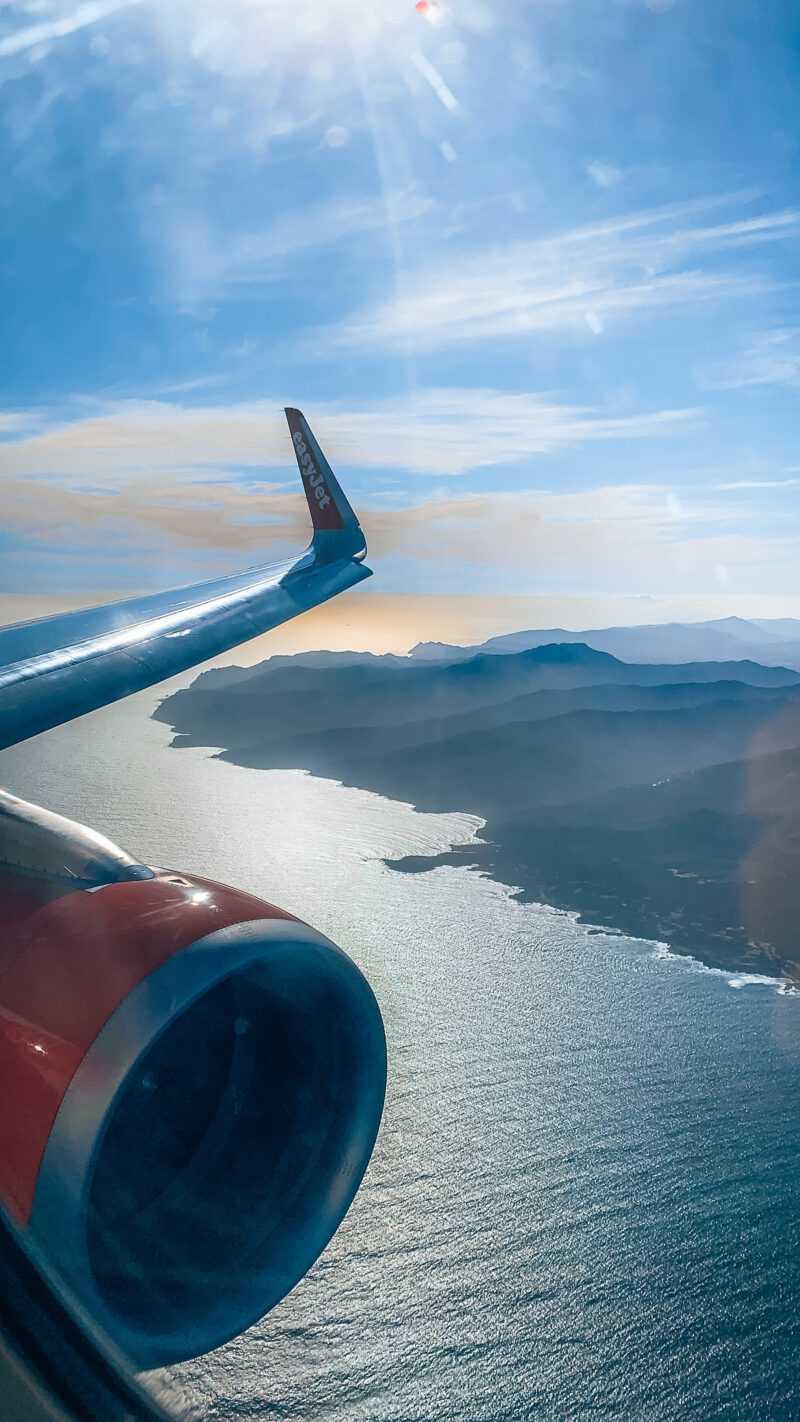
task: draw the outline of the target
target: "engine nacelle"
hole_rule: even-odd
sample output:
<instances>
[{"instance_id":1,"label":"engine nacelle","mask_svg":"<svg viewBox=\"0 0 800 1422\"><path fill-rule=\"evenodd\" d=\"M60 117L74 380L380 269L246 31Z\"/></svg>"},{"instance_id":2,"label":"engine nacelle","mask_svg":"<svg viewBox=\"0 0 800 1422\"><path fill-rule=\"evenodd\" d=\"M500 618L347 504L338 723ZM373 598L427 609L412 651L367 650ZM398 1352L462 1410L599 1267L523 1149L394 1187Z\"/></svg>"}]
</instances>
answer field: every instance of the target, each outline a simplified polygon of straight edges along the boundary
<instances>
[{"instance_id":1,"label":"engine nacelle","mask_svg":"<svg viewBox=\"0 0 800 1422\"><path fill-rule=\"evenodd\" d=\"M203 879L146 868L94 835L95 852L71 845L84 869L77 877L62 844L55 857L62 872L32 873L26 861L10 866L0 823L2 940L0 955L0 1204L34 1240L94 1318L140 1369L178 1361L220 1345L255 1322L293 1287L328 1243L357 1191L377 1135L385 1089L385 1041L379 1009L367 981L348 957L314 929L258 899Z\"/></svg>"}]
</instances>

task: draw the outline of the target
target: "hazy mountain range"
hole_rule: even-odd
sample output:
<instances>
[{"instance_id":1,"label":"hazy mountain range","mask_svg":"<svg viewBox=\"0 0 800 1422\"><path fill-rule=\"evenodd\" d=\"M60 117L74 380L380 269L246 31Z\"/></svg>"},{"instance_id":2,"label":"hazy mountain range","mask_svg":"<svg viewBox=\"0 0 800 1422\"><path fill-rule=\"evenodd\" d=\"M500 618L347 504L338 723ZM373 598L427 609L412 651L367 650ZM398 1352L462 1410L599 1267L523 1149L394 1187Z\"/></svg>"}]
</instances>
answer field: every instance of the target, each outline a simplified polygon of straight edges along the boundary
<instances>
[{"instance_id":1,"label":"hazy mountain range","mask_svg":"<svg viewBox=\"0 0 800 1422\"><path fill-rule=\"evenodd\" d=\"M766 665L800 668L800 619L747 619L730 617L699 623L676 623L573 631L557 628L524 631L491 638L480 649L489 654L513 653L546 644L579 642L629 661L648 662L721 661L742 658L754 660ZM474 655L475 649L440 643L420 643L411 651L414 660L456 660Z\"/></svg>"},{"instance_id":2,"label":"hazy mountain range","mask_svg":"<svg viewBox=\"0 0 800 1422\"><path fill-rule=\"evenodd\" d=\"M790 624L726 621L684 627L607 629L591 636L617 644L626 637L667 644L675 661L628 661L562 633L568 640L529 646L530 639L554 634L523 631L473 649L420 647L410 658L344 653L277 657L255 668L226 668L204 673L189 688L166 699L156 714L176 729L176 744L222 745L224 757L252 767L305 769L430 809L472 811L487 819L486 845L444 859L477 863L531 897L581 911L589 920L661 940L718 966L799 973L795 928L800 902L794 859L800 842L800 814L792 788L800 785L800 671L747 656L697 661L684 659L707 637L749 651L752 643L729 628L786 633ZM429 870L430 859L396 867Z\"/></svg>"}]
</instances>

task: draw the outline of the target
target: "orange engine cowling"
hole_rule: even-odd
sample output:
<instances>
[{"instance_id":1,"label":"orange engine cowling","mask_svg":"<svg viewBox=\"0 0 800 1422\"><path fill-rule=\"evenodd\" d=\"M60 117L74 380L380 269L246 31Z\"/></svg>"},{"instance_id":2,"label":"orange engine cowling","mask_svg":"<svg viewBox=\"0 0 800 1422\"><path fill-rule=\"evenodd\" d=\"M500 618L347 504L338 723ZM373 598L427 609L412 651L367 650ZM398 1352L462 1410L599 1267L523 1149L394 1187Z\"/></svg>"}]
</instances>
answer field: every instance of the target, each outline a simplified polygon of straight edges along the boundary
<instances>
[{"instance_id":1,"label":"orange engine cowling","mask_svg":"<svg viewBox=\"0 0 800 1422\"><path fill-rule=\"evenodd\" d=\"M0 799L0 894L4 931L0 954L0 1205L26 1231L97 1322L141 1369L195 1356L230 1339L261 1317L299 1280L331 1238L359 1186L377 1134L385 1090L385 1042L379 1009L366 979L348 957L317 931L269 904L213 882L144 867L91 832L38 810L40 839L3 818L6 798ZM14 800L12 821L36 809ZM19 846L14 864L8 838ZM56 824L60 840L46 839Z\"/></svg>"}]
</instances>

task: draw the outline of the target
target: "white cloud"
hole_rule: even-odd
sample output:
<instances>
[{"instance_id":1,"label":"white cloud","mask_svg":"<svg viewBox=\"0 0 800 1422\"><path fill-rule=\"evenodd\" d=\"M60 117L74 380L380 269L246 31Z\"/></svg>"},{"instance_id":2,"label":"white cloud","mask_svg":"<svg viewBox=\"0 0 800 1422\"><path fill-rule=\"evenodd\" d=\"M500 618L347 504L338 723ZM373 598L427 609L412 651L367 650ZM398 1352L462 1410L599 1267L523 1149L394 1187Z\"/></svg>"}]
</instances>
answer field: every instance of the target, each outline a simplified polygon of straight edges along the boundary
<instances>
[{"instance_id":1,"label":"white cloud","mask_svg":"<svg viewBox=\"0 0 800 1422\"><path fill-rule=\"evenodd\" d=\"M447 253L408 278L401 295L356 314L345 326L321 333L325 346L404 347L432 350L469 342L559 330L585 330L590 316L593 326L644 311L695 309L698 303L729 301L770 290L770 283L758 273L736 273L709 265L731 250L795 238L800 230L800 211L784 211L703 227L695 219L712 204L690 203L630 214L534 241L514 241L461 255Z\"/></svg>"},{"instance_id":2,"label":"white cloud","mask_svg":"<svg viewBox=\"0 0 800 1422\"><path fill-rule=\"evenodd\" d=\"M452 476L473 469L516 462L593 442L661 437L688 429L701 413L690 409L660 410L616 416L591 408L565 404L545 394L511 394L493 389L433 388L367 406L321 405L307 411L333 463ZM0 443L0 477L47 476L93 484L100 480L107 484L181 470L184 478L217 468L276 468L292 462L282 411L271 402L191 406L155 400L118 402L76 419L39 430L24 438Z\"/></svg>"},{"instance_id":3,"label":"white cloud","mask_svg":"<svg viewBox=\"0 0 800 1422\"><path fill-rule=\"evenodd\" d=\"M545 394L515 394L489 389L431 388L366 409L320 411L320 420L330 432L330 443L341 452L342 462L403 469L413 472L453 475L479 468L516 462L598 441L660 437L689 428L700 416L699 410L662 410L619 416L584 407L563 404Z\"/></svg>"}]
</instances>

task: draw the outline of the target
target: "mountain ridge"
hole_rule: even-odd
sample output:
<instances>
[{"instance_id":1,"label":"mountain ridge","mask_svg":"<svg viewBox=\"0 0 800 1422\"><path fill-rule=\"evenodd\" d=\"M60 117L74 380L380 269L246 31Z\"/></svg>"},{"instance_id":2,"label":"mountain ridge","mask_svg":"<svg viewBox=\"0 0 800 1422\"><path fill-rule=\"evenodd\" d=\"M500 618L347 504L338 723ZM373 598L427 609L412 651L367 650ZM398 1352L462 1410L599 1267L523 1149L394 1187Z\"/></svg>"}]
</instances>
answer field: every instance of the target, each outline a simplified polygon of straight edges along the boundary
<instances>
[{"instance_id":1,"label":"mountain ridge","mask_svg":"<svg viewBox=\"0 0 800 1422\"><path fill-rule=\"evenodd\" d=\"M663 940L716 966L784 973L800 978L800 950L792 957L800 889L791 851L773 850L769 864L757 848L762 838L800 844L800 827L772 775L759 799L752 799L753 766L766 767L777 754L787 777L800 776L800 674L792 668L765 666L743 657L729 662L627 663L611 654L572 640L499 655L486 652L451 662L336 654L335 659L285 658L221 678L206 674L164 700L154 715L172 726L176 745L222 746L221 757L252 768L300 768L434 811L471 811L486 821L485 844L444 855L436 863L475 864L533 898L581 913L588 921ZM769 887L770 904L763 902L764 932L752 923L756 892L741 866L756 864L758 882ZM431 869L428 859L394 864L399 871Z\"/></svg>"},{"instance_id":2,"label":"mountain ridge","mask_svg":"<svg viewBox=\"0 0 800 1422\"><path fill-rule=\"evenodd\" d=\"M586 629L575 631L562 628L534 629L498 635L472 647L443 643L417 643L409 655L412 660L427 661L461 660L482 652L492 655L505 655L550 641L569 643L579 641L629 661L727 660L744 651L750 659L765 664L785 663L795 669L800 668L800 619L747 619L734 616L691 623L676 622Z\"/></svg>"}]
</instances>

